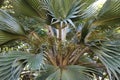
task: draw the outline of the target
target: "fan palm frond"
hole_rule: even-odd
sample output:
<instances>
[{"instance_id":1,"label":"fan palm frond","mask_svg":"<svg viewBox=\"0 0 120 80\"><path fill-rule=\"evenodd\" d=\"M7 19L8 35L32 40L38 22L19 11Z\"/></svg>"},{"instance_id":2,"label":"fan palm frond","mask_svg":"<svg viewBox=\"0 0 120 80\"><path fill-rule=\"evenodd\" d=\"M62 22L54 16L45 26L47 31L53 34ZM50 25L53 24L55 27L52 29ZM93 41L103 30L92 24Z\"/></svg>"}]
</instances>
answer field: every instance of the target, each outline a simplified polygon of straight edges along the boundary
<instances>
[{"instance_id":1,"label":"fan palm frond","mask_svg":"<svg viewBox=\"0 0 120 80\"><path fill-rule=\"evenodd\" d=\"M15 34L17 34L24 35L25 33L21 25L19 25L17 21L11 16L9 14L2 10L0 10L0 30L1 30Z\"/></svg>"},{"instance_id":2,"label":"fan palm frond","mask_svg":"<svg viewBox=\"0 0 120 80\"><path fill-rule=\"evenodd\" d=\"M96 1L89 6L88 5L87 10L86 8L84 13L85 15L81 17L86 18L96 17L104 4L106 1L107 0L103 0L101 1L102 0L98 0Z\"/></svg>"},{"instance_id":3,"label":"fan palm frond","mask_svg":"<svg viewBox=\"0 0 120 80\"><path fill-rule=\"evenodd\" d=\"M45 65L45 67L43 71L38 75L40 76L37 76L35 80L44 80L50 75L55 72L58 68L51 65Z\"/></svg>"},{"instance_id":4,"label":"fan palm frond","mask_svg":"<svg viewBox=\"0 0 120 80\"><path fill-rule=\"evenodd\" d=\"M51 24L59 23L59 21L62 25L63 23L67 24L68 23L75 27L74 23L73 23L72 19L80 17L82 15L81 11L82 12L81 8L82 8L84 4L80 2L82 1L80 0L56 0L58 1L54 0L43 0L43 5L45 6L43 6L48 12L49 10L49 15L52 16Z\"/></svg>"},{"instance_id":5,"label":"fan palm frond","mask_svg":"<svg viewBox=\"0 0 120 80\"><path fill-rule=\"evenodd\" d=\"M16 13L16 15L22 15L20 14L32 17L38 17L39 16L38 12L37 14L35 9L34 11L34 8L28 4L25 0L13 0L12 3L13 6ZM37 1L39 0L35 0ZM30 1L31 0L29 0L29 1ZM38 2L38 4L39 4L39 3ZM38 9L38 8L37 7L37 9Z\"/></svg>"},{"instance_id":6,"label":"fan palm frond","mask_svg":"<svg viewBox=\"0 0 120 80\"><path fill-rule=\"evenodd\" d=\"M28 6L29 4L36 12L39 16L40 18L45 19L47 18L46 12L43 8L43 6L41 0L24 0L27 4L28 2Z\"/></svg>"},{"instance_id":7,"label":"fan palm frond","mask_svg":"<svg viewBox=\"0 0 120 80\"><path fill-rule=\"evenodd\" d=\"M16 51L12 51L5 54L1 55L0 56L0 79L3 80L1 79L8 80L17 80L20 76L21 73L25 66L27 66L28 69L33 70L40 70L41 68L44 69L43 66L44 65L43 62L44 64L43 54L39 53L41 54L31 54L24 52Z\"/></svg>"},{"instance_id":8,"label":"fan palm frond","mask_svg":"<svg viewBox=\"0 0 120 80\"><path fill-rule=\"evenodd\" d=\"M120 18L120 1L118 0L107 0L105 4L104 3L103 7L99 13L97 17L97 19L94 23L94 25L98 25L96 26L101 25L108 25L119 24Z\"/></svg>"},{"instance_id":9,"label":"fan palm frond","mask_svg":"<svg viewBox=\"0 0 120 80\"><path fill-rule=\"evenodd\" d=\"M21 39L22 37L23 36L13 34L3 31L0 30L0 45L12 40Z\"/></svg>"},{"instance_id":10,"label":"fan palm frond","mask_svg":"<svg viewBox=\"0 0 120 80\"><path fill-rule=\"evenodd\" d=\"M86 3L85 4L83 7L84 10L89 6L97 0L81 0L82 3Z\"/></svg>"},{"instance_id":11,"label":"fan palm frond","mask_svg":"<svg viewBox=\"0 0 120 80\"><path fill-rule=\"evenodd\" d=\"M61 80L59 79L64 80L74 80L72 79L77 80L93 80L93 75L90 74L90 72L93 72L94 74L95 70L94 69L90 69L86 67L75 65L70 65L62 69L58 68L60 67L55 67L49 66L48 69L46 67L46 71L49 71L45 73L43 73L45 74L40 76L35 80L44 80L42 79L51 80ZM49 68L50 67L52 68Z\"/></svg>"},{"instance_id":12,"label":"fan palm frond","mask_svg":"<svg viewBox=\"0 0 120 80\"><path fill-rule=\"evenodd\" d=\"M111 80L112 80L112 76L114 75L115 76L117 80L120 80L119 76L120 72L120 63L119 65L120 57L120 41L112 41L108 42L104 42L103 44L100 45L102 46L97 46L92 48L91 50L98 56L100 60L105 66L109 75L110 79Z\"/></svg>"},{"instance_id":13,"label":"fan palm frond","mask_svg":"<svg viewBox=\"0 0 120 80\"><path fill-rule=\"evenodd\" d=\"M28 59L28 63L27 64L29 69L32 70L39 70L43 68L44 68L44 55L41 53L38 54L31 56L32 57ZM31 58L32 58L32 59L31 60Z\"/></svg>"},{"instance_id":14,"label":"fan palm frond","mask_svg":"<svg viewBox=\"0 0 120 80\"><path fill-rule=\"evenodd\" d=\"M30 55L29 55L23 52L19 52L15 51L16 52L10 52L6 54L0 55L0 79L3 80L17 80L19 77L22 70L25 66L26 62L26 59L30 57L28 56L32 56Z\"/></svg>"}]
</instances>

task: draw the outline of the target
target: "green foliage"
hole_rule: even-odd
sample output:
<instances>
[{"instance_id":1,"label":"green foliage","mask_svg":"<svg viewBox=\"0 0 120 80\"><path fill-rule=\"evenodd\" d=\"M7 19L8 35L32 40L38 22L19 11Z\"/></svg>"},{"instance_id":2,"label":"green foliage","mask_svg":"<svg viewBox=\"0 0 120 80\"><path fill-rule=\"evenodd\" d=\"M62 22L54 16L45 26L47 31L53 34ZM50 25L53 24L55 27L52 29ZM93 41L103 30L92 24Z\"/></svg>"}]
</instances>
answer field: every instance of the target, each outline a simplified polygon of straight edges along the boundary
<instances>
[{"instance_id":1,"label":"green foliage","mask_svg":"<svg viewBox=\"0 0 120 80\"><path fill-rule=\"evenodd\" d=\"M105 4L99 13L97 17L97 21L94 23L97 25L112 25L119 24L120 16L120 6L119 8L120 4L119 5L120 1L118 0L107 0ZM108 8L108 6L109 6L109 7ZM111 16L111 17L110 18L110 16Z\"/></svg>"},{"instance_id":2,"label":"green foliage","mask_svg":"<svg viewBox=\"0 0 120 80\"><path fill-rule=\"evenodd\" d=\"M9 41L14 40L19 38L19 36L17 35L11 34L7 32L1 31L0 32L0 44L3 44Z\"/></svg>"},{"instance_id":3,"label":"green foliage","mask_svg":"<svg viewBox=\"0 0 120 80\"><path fill-rule=\"evenodd\" d=\"M12 13L6 12L7 9L0 9L0 47L7 47L6 51L3 49L0 55L0 80L16 80L20 77L24 80L24 76L28 75L29 76L34 76L32 80L93 80L96 78L97 80L109 78L111 80L120 80L119 76L120 74L120 67L119 63L120 59L119 60L120 54L119 56L120 50L120 43L119 39L120 39L119 33L120 24L119 26L120 16L120 0L103 0L105 1L97 0L99 1L91 0L12 0L10 5L12 6ZM13 47L13 51L9 51L9 47Z\"/></svg>"},{"instance_id":4,"label":"green foliage","mask_svg":"<svg viewBox=\"0 0 120 80\"><path fill-rule=\"evenodd\" d=\"M120 52L119 54L120 48L120 41L111 41L109 42L105 42L100 45L102 46L99 46L95 45L92 49L93 52L96 53L96 54L99 58L101 61L105 66L107 70L111 80L114 79L111 77L116 77L117 80L119 80L120 79L119 76L120 69L119 71L120 66L119 63L120 59L119 61L120 57L119 59L120 55Z\"/></svg>"},{"instance_id":5,"label":"green foliage","mask_svg":"<svg viewBox=\"0 0 120 80\"><path fill-rule=\"evenodd\" d=\"M21 0L15 0L13 1L12 2L12 3L14 7L14 9L17 13L15 14L19 15L24 14L24 15L33 16L38 16L38 15L34 10L33 8L28 5L27 4L25 1Z\"/></svg>"},{"instance_id":6,"label":"green foliage","mask_svg":"<svg viewBox=\"0 0 120 80\"><path fill-rule=\"evenodd\" d=\"M61 68L56 68L50 65L48 65L45 73L42 73L44 74L36 78L36 80L60 80L58 79L67 80L74 80L72 79L81 80L92 80L92 75L88 74L92 71L92 69L90 70L89 68L81 66L73 65L67 66L62 69L64 70L59 69ZM51 76L48 76L49 75Z\"/></svg>"},{"instance_id":7,"label":"green foliage","mask_svg":"<svg viewBox=\"0 0 120 80\"><path fill-rule=\"evenodd\" d=\"M43 68L45 66L41 66L44 65L44 57L42 53L40 53L32 56L28 59L28 63L27 64L29 69L32 70L38 70ZM31 60L31 58L32 58L32 59Z\"/></svg>"},{"instance_id":8,"label":"green foliage","mask_svg":"<svg viewBox=\"0 0 120 80\"><path fill-rule=\"evenodd\" d=\"M63 25L63 23L67 24L68 23L72 25L74 28L75 26L72 19L79 18L80 18L81 15L82 17L82 9L80 8L82 8L84 4L81 3L81 0L64 0L66 1L62 0L57 1L53 0L43 0L43 8L45 8L45 10L49 11L49 15L52 17L51 22L51 24L61 23L59 24Z\"/></svg>"},{"instance_id":9,"label":"green foliage","mask_svg":"<svg viewBox=\"0 0 120 80\"><path fill-rule=\"evenodd\" d=\"M29 55L23 52L19 52L15 51L14 52L10 52L6 54L1 55L0 58L0 71L1 75L0 73L0 79L3 80L1 79L8 80L14 80L19 79L17 78L21 75L20 74L24 67L26 63L26 59L30 57L28 56L32 56L30 55Z\"/></svg>"},{"instance_id":10,"label":"green foliage","mask_svg":"<svg viewBox=\"0 0 120 80\"><path fill-rule=\"evenodd\" d=\"M13 17L12 17L4 11L2 10L0 10L0 16L1 14L0 19L0 30L1 30L15 34L25 35L24 34L24 32L22 28Z\"/></svg>"}]
</instances>

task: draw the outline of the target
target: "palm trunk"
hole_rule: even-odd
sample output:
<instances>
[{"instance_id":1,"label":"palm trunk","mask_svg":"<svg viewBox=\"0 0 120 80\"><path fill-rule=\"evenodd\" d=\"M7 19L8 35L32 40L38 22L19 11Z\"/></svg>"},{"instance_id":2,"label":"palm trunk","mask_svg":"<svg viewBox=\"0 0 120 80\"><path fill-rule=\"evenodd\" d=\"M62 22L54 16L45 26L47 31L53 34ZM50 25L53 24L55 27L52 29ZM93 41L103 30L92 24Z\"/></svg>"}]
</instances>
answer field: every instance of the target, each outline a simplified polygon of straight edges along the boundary
<instances>
[{"instance_id":1,"label":"palm trunk","mask_svg":"<svg viewBox=\"0 0 120 80\"><path fill-rule=\"evenodd\" d=\"M66 37L68 28L68 25L67 27L60 29L62 30L56 29L57 34L57 38L60 39L61 39L62 42L66 41Z\"/></svg>"}]
</instances>

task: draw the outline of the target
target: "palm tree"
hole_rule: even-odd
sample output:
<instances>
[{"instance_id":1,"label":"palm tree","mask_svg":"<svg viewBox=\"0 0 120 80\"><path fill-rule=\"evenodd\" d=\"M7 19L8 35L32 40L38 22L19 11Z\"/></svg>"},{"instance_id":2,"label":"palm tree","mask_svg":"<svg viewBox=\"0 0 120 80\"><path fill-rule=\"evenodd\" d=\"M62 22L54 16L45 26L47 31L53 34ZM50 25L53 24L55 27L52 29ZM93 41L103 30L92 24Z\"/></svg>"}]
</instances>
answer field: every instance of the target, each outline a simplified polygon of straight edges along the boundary
<instances>
[{"instance_id":1,"label":"palm tree","mask_svg":"<svg viewBox=\"0 0 120 80\"><path fill-rule=\"evenodd\" d=\"M103 80L108 77L111 80L120 80L120 61L120 43L119 39L120 39L119 35L120 13L120 0L102 0L104 1L98 0L99 1L91 0L12 0L12 5L15 12L11 15L5 11L1 9L0 12L0 45L9 44L14 41L22 42L28 48L23 50L19 49L15 51L9 51L0 55L0 80L18 80L20 76L24 79L24 73L28 71L30 76L30 74L36 74L34 78L36 80L92 80L96 79L99 80ZM34 22L34 26L30 25ZM28 21L24 20L27 18Z\"/></svg>"}]
</instances>

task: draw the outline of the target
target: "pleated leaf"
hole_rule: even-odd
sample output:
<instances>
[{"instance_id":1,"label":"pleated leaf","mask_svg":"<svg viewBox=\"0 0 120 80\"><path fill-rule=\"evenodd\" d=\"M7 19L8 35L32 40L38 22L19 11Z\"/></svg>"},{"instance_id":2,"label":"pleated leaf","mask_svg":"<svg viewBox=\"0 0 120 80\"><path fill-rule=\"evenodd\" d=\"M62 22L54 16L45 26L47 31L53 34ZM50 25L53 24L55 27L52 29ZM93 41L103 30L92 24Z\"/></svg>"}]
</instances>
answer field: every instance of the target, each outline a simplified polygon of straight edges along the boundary
<instances>
[{"instance_id":1,"label":"pleated leaf","mask_svg":"<svg viewBox=\"0 0 120 80\"><path fill-rule=\"evenodd\" d=\"M33 7L33 6L28 4L25 0L13 0L12 3L14 9L16 13L16 15L20 16L19 15L31 16L30 17L38 17L39 15ZM39 4L39 1L38 0L36 0L38 3ZM30 1L30 0L27 1ZM37 5L35 4L37 6ZM35 2L36 3L36 2ZM31 3L32 4L32 3ZM39 8L39 7L38 8Z\"/></svg>"},{"instance_id":2,"label":"pleated leaf","mask_svg":"<svg viewBox=\"0 0 120 80\"><path fill-rule=\"evenodd\" d=\"M97 0L82 0L81 2L86 4L83 6L84 11L87 7L88 7Z\"/></svg>"},{"instance_id":3,"label":"pleated leaf","mask_svg":"<svg viewBox=\"0 0 120 80\"><path fill-rule=\"evenodd\" d=\"M44 64L44 57L42 53L38 53L40 54L36 54L32 56L28 59L28 63L27 64L29 69L32 70L39 70L45 67L43 66Z\"/></svg>"},{"instance_id":4,"label":"pleated leaf","mask_svg":"<svg viewBox=\"0 0 120 80\"><path fill-rule=\"evenodd\" d=\"M22 70L25 66L26 62L26 59L30 57L32 55L22 52L21 52L14 51L10 52L6 54L0 55L0 80L18 80L19 77Z\"/></svg>"},{"instance_id":5,"label":"pleated leaf","mask_svg":"<svg viewBox=\"0 0 120 80\"><path fill-rule=\"evenodd\" d=\"M60 67L56 68L55 68L49 72L49 75L47 71L46 74L44 75L41 74L41 77L40 77L35 80L93 80L93 77L88 73L92 71L92 69L90 70L88 70L88 68L82 66L74 65L70 65L72 66L68 66L62 69L58 68ZM46 75L48 76L45 76Z\"/></svg>"},{"instance_id":6,"label":"pleated leaf","mask_svg":"<svg viewBox=\"0 0 120 80\"><path fill-rule=\"evenodd\" d=\"M13 34L3 31L0 30L0 45L8 42L9 41L18 39L22 38L20 37L22 36Z\"/></svg>"},{"instance_id":7,"label":"pleated leaf","mask_svg":"<svg viewBox=\"0 0 120 80\"><path fill-rule=\"evenodd\" d=\"M115 80L120 80L120 76L119 78L120 72L120 41L113 41L109 42L104 42L101 46L97 46L95 49L95 47L91 49L99 58L101 61L105 66L110 77L110 80L114 80L111 78L114 77L117 79Z\"/></svg>"},{"instance_id":8,"label":"pleated leaf","mask_svg":"<svg viewBox=\"0 0 120 80\"><path fill-rule=\"evenodd\" d=\"M53 24L61 22L61 25L63 23L67 24L68 23L75 27L75 26L72 19L80 17L82 15L81 11L82 12L81 8L82 8L84 4L80 2L82 1L80 0L43 0L43 2L44 6L42 6L46 9L45 10L49 11L49 15L53 17L52 18L51 23Z\"/></svg>"},{"instance_id":9,"label":"pleated leaf","mask_svg":"<svg viewBox=\"0 0 120 80\"><path fill-rule=\"evenodd\" d=\"M112 24L116 25L114 24L120 24L119 22L120 20L120 0L107 0L100 12L97 17L97 19L94 23L94 25L114 25Z\"/></svg>"},{"instance_id":10,"label":"pleated leaf","mask_svg":"<svg viewBox=\"0 0 120 80\"><path fill-rule=\"evenodd\" d=\"M62 75L62 80L93 80L92 77L91 78L88 74L90 73L84 72L88 69L85 67L74 65L70 65L72 66L68 66L66 70L63 70Z\"/></svg>"},{"instance_id":11,"label":"pleated leaf","mask_svg":"<svg viewBox=\"0 0 120 80\"><path fill-rule=\"evenodd\" d=\"M17 34L24 35L24 31L21 25L19 25L17 21L11 16L9 14L2 10L0 10L0 30L2 30L13 33Z\"/></svg>"},{"instance_id":12,"label":"pleated leaf","mask_svg":"<svg viewBox=\"0 0 120 80\"><path fill-rule=\"evenodd\" d=\"M46 80L46 78L57 70L58 68L51 65L47 65L46 63L44 70L43 68L43 72L40 73L35 80Z\"/></svg>"},{"instance_id":13,"label":"pleated leaf","mask_svg":"<svg viewBox=\"0 0 120 80\"><path fill-rule=\"evenodd\" d=\"M86 18L96 17L104 4L106 0L101 0L103 1L99 0L97 2L96 0L93 4L92 2L91 5L87 7L87 10L86 8L84 13L85 15L81 17Z\"/></svg>"},{"instance_id":14,"label":"pleated leaf","mask_svg":"<svg viewBox=\"0 0 120 80\"><path fill-rule=\"evenodd\" d=\"M24 1L29 4L29 6L33 8L39 16L40 18L45 19L47 18L46 12L43 8L43 6L41 0L21 0Z\"/></svg>"}]
</instances>

